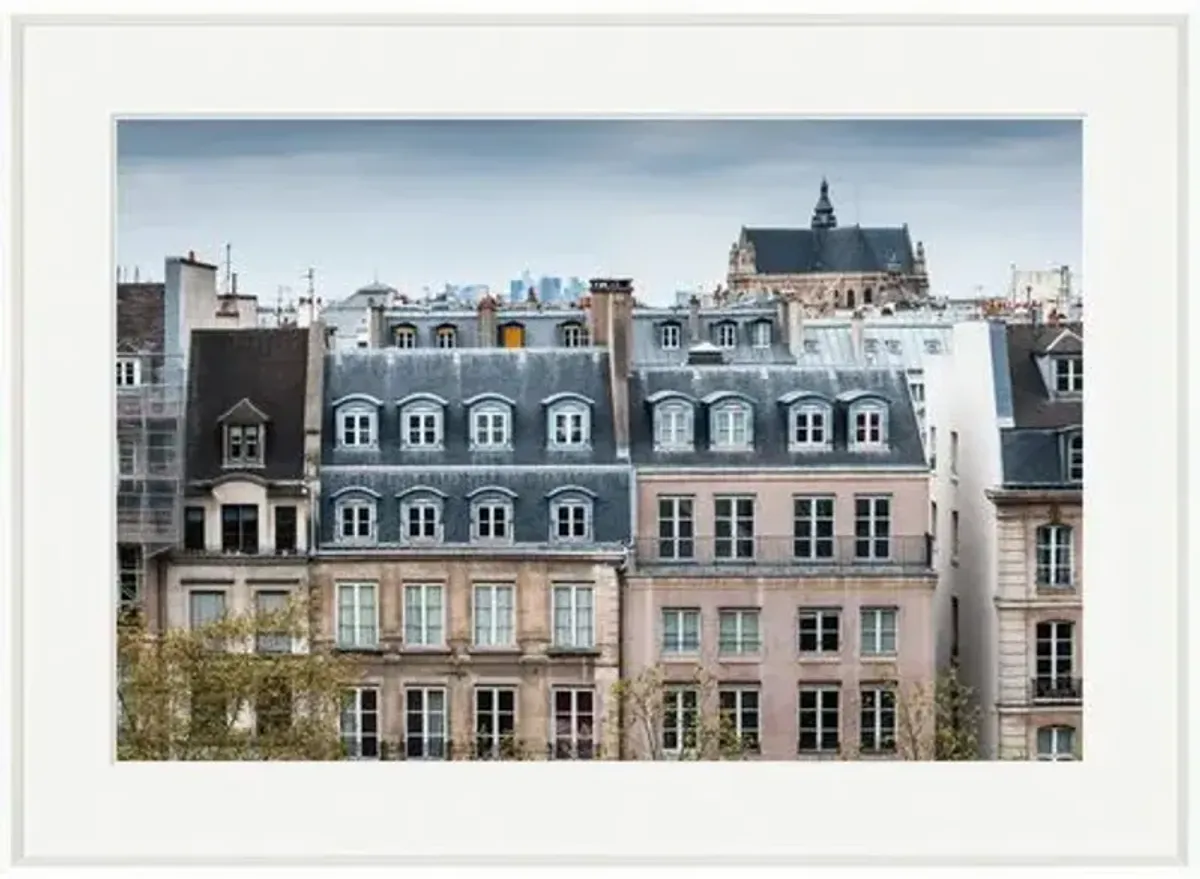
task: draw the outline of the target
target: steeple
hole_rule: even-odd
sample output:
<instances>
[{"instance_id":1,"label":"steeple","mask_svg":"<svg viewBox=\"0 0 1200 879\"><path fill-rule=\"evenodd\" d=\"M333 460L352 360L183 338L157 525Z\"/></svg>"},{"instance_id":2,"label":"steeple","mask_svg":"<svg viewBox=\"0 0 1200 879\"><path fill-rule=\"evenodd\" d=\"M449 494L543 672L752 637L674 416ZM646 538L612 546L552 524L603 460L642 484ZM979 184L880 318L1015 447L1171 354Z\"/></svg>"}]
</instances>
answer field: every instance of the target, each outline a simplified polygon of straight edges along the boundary
<instances>
[{"instance_id":1,"label":"steeple","mask_svg":"<svg viewBox=\"0 0 1200 879\"><path fill-rule=\"evenodd\" d=\"M820 194L814 210L811 225L813 229L831 229L837 227L837 222L833 207L829 197L829 189L827 180L823 176L820 187Z\"/></svg>"}]
</instances>

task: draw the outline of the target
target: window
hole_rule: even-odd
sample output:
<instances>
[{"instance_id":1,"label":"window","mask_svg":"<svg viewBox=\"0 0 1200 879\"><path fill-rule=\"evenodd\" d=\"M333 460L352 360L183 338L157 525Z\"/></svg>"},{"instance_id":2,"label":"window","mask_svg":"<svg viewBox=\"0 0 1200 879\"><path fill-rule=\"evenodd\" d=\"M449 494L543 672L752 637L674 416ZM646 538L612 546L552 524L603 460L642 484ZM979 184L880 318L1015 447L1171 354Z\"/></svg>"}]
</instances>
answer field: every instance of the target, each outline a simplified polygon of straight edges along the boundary
<instances>
[{"instance_id":1,"label":"window","mask_svg":"<svg viewBox=\"0 0 1200 879\"><path fill-rule=\"evenodd\" d=\"M941 353L942 349L941 341L936 339L926 339L924 345L926 353L936 355Z\"/></svg>"},{"instance_id":2,"label":"window","mask_svg":"<svg viewBox=\"0 0 1200 879\"><path fill-rule=\"evenodd\" d=\"M770 323L766 321L759 321L753 325L752 336L752 344L754 348L765 349L770 347L772 340L772 327Z\"/></svg>"},{"instance_id":3,"label":"window","mask_svg":"<svg viewBox=\"0 0 1200 879\"><path fill-rule=\"evenodd\" d=\"M554 585L553 590L553 604L554 626L553 645L559 648L582 649L591 649L594 644L594 617L593 590L592 586L576 585Z\"/></svg>"},{"instance_id":4,"label":"window","mask_svg":"<svg viewBox=\"0 0 1200 879\"><path fill-rule=\"evenodd\" d=\"M897 608L888 608L869 607L861 609L860 622L861 652L862 656L894 656L897 652Z\"/></svg>"},{"instance_id":5,"label":"window","mask_svg":"<svg viewBox=\"0 0 1200 879\"><path fill-rule=\"evenodd\" d=\"M510 424L509 411L505 408L497 406L481 406L472 411L472 449L502 449L510 447Z\"/></svg>"},{"instance_id":6,"label":"window","mask_svg":"<svg viewBox=\"0 0 1200 879\"><path fill-rule=\"evenodd\" d=\"M895 690L889 685L874 685L865 687L861 691L860 735L860 747L863 752L893 752L896 746L895 737L896 717Z\"/></svg>"},{"instance_id":7,"label":"window","mask_svg":"<svg viewBox=\"0 0 1200 879\"><path fill-rule=\"evenodd\" d=\"M344 583L338 585L337 634L337 646L344 649L375 649L378 645L378 610L376 598L376 583Z\"/></svg>"},{"instance_id":8,"label":"window","mask_svg":"<svg viewBox=\"0 0 1200 879\"><path fill-rule=\"evenodd\" d=\"M718 497L714 499L715 521L715 531L714 554L717 559L746 559L753 558L755 553L754 512L754 497Z\"/></svg>"},{"instance_id":9,"label":"window","mask_svg":"<svg viewBox=\"0 0 1200 879\"><path fill-rule=\"evenodd\" d=\"M120 437L118 441L118 474L122 477L132 477L136 475L137 469L137 447L135 441L128 437Z\"/></svg>"},{"instance_id":10,"label":"window","mask_svg":"<svg viewBox=\"0 0 1200 879\"><path fill-rule=\"evenodd\" d=\"M897 339L885 339L885 347L889 354L899 355L902 349L900 341Z\"/></svg>"},{"instance_id":11,"label":"window","mask_svg":"<svg viewBox=\"0 0 1200 879\"><path fill-rule=\"evenodd\" d=\"M1049 621L1038 623L1035 632L1036 666L1035 698L1072 698L1076 695L1073 679L1074 659L1074 623L1067 621Z\"/></svg>"},{"instance_id":12,"label":"window","mask_svg":"<svg viewBox=\"0 0 1200 879\"><path fill-rule=\"evenodd\" d=\"M839 729L840 725L839 702L840 693L836 686L806 686L800 686L798 727L799 731L798 752L803 753L836 753L839 749Z\"/></svg>"},{"instance_id":13,"label":"window","mask_svg":"<svg viewBox=\"0 0 1200 879\"><path fill-rule=\"evenodd\" d=\"M881 406L860 406L852 411L852 429L853 445L857 447L876 447L884 445L885 433L885 411Z\"/></svg>"},{"instance_id":14,"label":"window","mask_svg":"<svg viewBox=\"0 0 1200 879\"><path fill-rule=\"evenodd\" d=\"M1075 433L1070 435L1067 441L1067 479L1071 482L1083 482L1084 450L1082 433Z\"/></svg>"},{"instance_id":15,"label":"window","mask_svg":"<svg viewBox=\"0 0 1200 879\"><path fill-rule=\"evenodd\" d=\"M407 325L401 325L394 328L394 337L396 347L406 349L412 349L417 347L417 332L414 327Z\"/></svg>"},{"instance_id":16,"label":"window","mask_svg":"<svg viewBox=\"0 0 1200 879\"><path fill-rule=\"evenodd\" d=\"M410 543L431 541L435 542L441 540L442 530L442 503L437 499L419 499L404 502L401 506L404 538Z\"/></svg>"},{"instance_id":17,"label":"window","mask_svg":"<svg viewBox=\"0 0 1200 879\"><path fill-rule=\"evenodd\" d=\"M712 447L716 450L747 450L752 447L753 437L753 428L750 407L743 403L727 403L714 408L711 415L712 435Z\"/></svg>"},{"instance_id":18,"label":"window","mask_svg":"<svg viewBox=\"0 0 1200 879\"><path fill-rule=\"evenodd\" d=\"M915 379L910 378L909 384L910 394L913 401L918 404L924 403L925 399L925 389L923 383Z\"/></svg>"},{"instance_id":19,"label":"window","mask_svg":"<svg viewBox=\"0 0 1200 879\"><path fill-rule=\"evenodd\" d=\"M594 693L589 689L557 689L553 691L554 709L554 730L553 753L555 759L592 759L594 755L595 736Z\"/></svg>"},{"instance_id":20,"label":"window","mask_svg":"<svg viewBox=\"0 0 1200 879\"><path fill-rule=\"evenodd\" d=\"M808 405L797 407L792 411L790 444L794 449L822 448L828 446L831 438L829 434L826 410L822 407Z\"/></svg>"},{"instance_id":21,"label":"window","mask_svg":"<svg viewBox=\"0 0 1200 879\"><path fill-rule=\"evenodd\" d=\"M504 348L523 348L525 345L525 331L522 325L518 323L510 323L503 325L500 329L500 345Z\"/></svg>"},{"instance_id":22,"label":"window","mask_svg":"<svg viewBox=\"0 0 1200 879\"><path fill-rule=\"evenodd\" d=\"M951 510L951 563L958 564L960 541L959 514L959 510Z\"/></svg>"},{"instance_id":23,"label":"window","mask_svg":"<svg viewBox=\"0 0 1200 879\"><path fill-rule=\"evenodd\" d=\"M339 539L344 542L372 542L375 538L376 506L374 502L365 500L343 502L338 506Z\"/></svg>"},{"instance_id":24,"label":"window","mask_svg":"<svg viewBox=\"0 0 1200 879\"><path fill-rule=\"evenodd\" d=\"M222 551L228 553L256 554L259 550L258 521L258 507L254 505L221 505L222 527Z\"/></svg>"},{"instance_id":25,"label":"window","mask_svg":"<svg viewBox=\"0 0 1200 879\"><path fill-rule=\"evenodd\" d=\"M187 506L184 510L184 549L195 551L203 551L206 547L205 514L205 508L197 506Z\"/></svg>"},{"instance_id":26,"label":"window","mask_svg":"<svg viewBox=\"0 0 1200 879\"><path fill-rule=\"evenodd\" d=\"M744 655L757 654L761 648L760 629L760 610L756 609L728 609L719 611L719 653L725 655Z\"/></svg>"},{"instance_id":27,"label":"window","mask_svg":"<svg viewBox=\"0 0 1200 879\"><path fill-rule=\"evenodd\" d=\"M664 608L662 612L662 654L681 654L698 653L700 644L701 613L699 609Z\"/></svg>"},{"instance_id":28,"label":"window","mask_svg":"<svg viewBox=\"0 0 1200 879\"><path fill-rule=\"evenodd\" d=\"M435 687L408 687L405 692L405 721L406 727L405 756L410 759L445 759L447 755L447 735L446 694L444 689Z\"/></svg>"},{"instance_id":29,"label":"window","mask_svg":"<svg viewBox=\"0 0 1200 879\"><path fill-rule=\"evenodd\" d=\"M475 751L478 758L498 759L512 754L515 743L515 714L516 690L510 687L478 687L475 691Z\"/></svg>"},{"instance_id":30,"label":"window","mask_svg":"<svg viewBox=\"0 0 1200 879\"><path fill-rule=\"evenodd\" d=\"M731 734L735 735L746 751L758 751L760 736L760 695L757 689L740 687L736 688L719 688L719 707L723 723Z\"/></svg>"},{"instance_id":31,"label":"window","mask_svg":"<svg viewBox=\"0 0 1200 879\"><path fill-rule=\"evenodd\" d=\"M693 438L692 432L693 422L693 413L690 406L680 403L660 404L655 409L655 446L661 450L685 450L692 448Z\"/></svg>"},{"instance_id":32,"label":"window","mask_svg":"<svg viewBox=\"0 0 1200 879\"><path fill-rule=\"evenodd\" d=\"M255 613L258 620L255 638L255 651L259 653L290 653L292 648L292 639L287 630L286 614L289 603L289 593L285 591L264 591L255 592Z\"/></svg>"},{"instance_id":33,"label":"window","mask_svg":"<svg viewBox=\"0 0 1200 879\"><path fill-rule=\"evenodd\" d=\"M937 464L937 456L936 427L931 425L928 429L928 455L931 470L936 470Z\"/></svg>"},{"instance_id":34,"label":"window","mask_svg":"<svg viewBox=\"0 0 1200 879\"><path fill-rule=\"evenodd\" d=\"M864 349L867 354L877 354L879 347L879 340L874 338L869 338L864 341ZM853 305L853 290L850 294L851 297L850 304Z\"/></svg>"},{"instance_id":35,"label":"window","mask_svg":"<svg viewBox=\"0 0 1200 879\"><path fill-rule=\"evenodd\" d=\"M798 619L798 645L800 654L837 654L840 650L840 611L836 609L800 609Z\"/></svg>"},{"instance_id":36,"label":"window","mask_svg":"<svg viewBox=\"0 0 1200 879\"><path fill-rule=\"evenodd\" d=\"M957 662L959 655L959 627L960 623L959 612L959 600L957 596L951 596L950 608L951 612L951 639L950 654L952 662Z\"/></svg>"},{"instance_id":37,"label":"window","mask_svg":"<svg viewBox=\"0 0 1200 879\"><path fill-rule=\"evenodd\" d=\"M338 435L341 447L350 448L367 448L376 446L376 412L360 408L339 411L339 426Z\"/></svg>"},{"instance_id":38,"label":"window","mask_svg":"<svg viewBox=\"0 0 1200 879\"><path fill-rule=\"evenodd\" d=\"M889 559L890 554L890 496L855 496L855 558L861 561L877 561Z\"/></svg>"},{"instance_id":39,"label":"window","mask_svg":"<svg viewBox=\"0 0 1200 879\"><path fill-rule=\"evenodd\" d=\"M441 409L430 406L410 406L404 412L402 442L405 448L432 449L441 447Z\"/></svg>"},{"instance_id":40,"label":"window","mask_svg":"<svg viewBox=\"0 0 1200 879\"><path fill-rule=\"evenodd\" d=\"M140 385L140 361L136 359L126 358L117 359L116 368L116 385L119 387L130 387Z\"/></svg>"},{"instance_id":41,"label":"window","mask_svg":"<svg viewBox=\"0 0 1200 879\"><path fill-rule=\"evenodd\" d=\"M718 347L728 349L736 347L737 343L737 324L730 322L723 322L715 325L715 343Z\"/></svg>"},{"instance_id":42,"label":"window","mask_svg":"<svg viewBox=\"0 0 1200 879\"><path fill-rule=\"evenodd\" d=\"M141 593L142 565L142 555L141 548L137 546L123 545L118 547L118 585L119 599L123 606L137 601Z\"/></svg>"},{"instance_id":43,"label":"window","mask_svg":"<svg viewBox=\"0 0 1200 879\"><path fill-rule=\"evenodd\" d=\"M344 752L350 759L378 759L380 755L379 750L379 690L372 687L361 687L346 691L343 696L340 718L340 734Z\"/></svg>"},{"instance_id":44,"label":"window","mask_svg":"<svg viewBox=\"0 0 1200 879\"><path fill-rule=\"evenodd\" d=\"M663 350L678 350L681 346L681 330L680 325L672 323L667 323L660 326L660 345Z\"/></svg>"},{"instance_id":45,"label":"window","mask_svg":"<svg viewBox=\"0 0 1200 879\"><path fill-rule=\"evenodd\" d=\"M553 523L552 542L577 542L589 540L591 535L591 502L584 500L563 500L552 503L552 519Z\"/></svg>"},{"instance_id":46,"label":"window","mask_svg":"<svg viewBox=\"0 0 1200 879\"><path fill-rule=\"evenodd\" d=\"M1059 357L1054 359L1054 366L1055 386L1058 393L1067 394L1079 394L1083 392L1083 362L1081 357Z\"/></svg>"},{"instance_id":47,"label":"window","mask_svg":"<svg viewBox=\"0 0 1200 879\"><path fill-rule=\"evenodd\" d=\"M226 425L225 430L225 467L254 466L261 466L263 462L261 438L261 430L259 425Z\"/></svg>"},{"instance_id":48,"label":"window","mask_svg":"<svg viewBox=\"0 0 1200 879\"><path fill-rule=\"evenodd\" d=\"M659 496L658 501L658 558L663 559L685 560L694 558L694 523L693 514L694 500L689 497L677 497Z\"/></svg>"},{"instance_id":49,"label":"window","mask_svg":"<svg viewBox=\"0 0 1200 879\"><path fill-rule=\"evenodd\" d=\"M588 345L588 335L585 327L577 323L565 323L561 329L562 346L570 348L584 347Z\"/></svg>"},{"instance_id":50,"label":"window","mask_svg":"<svg viewBox=\"0 0 1200 879\"><path fill-rule=\"evenodd\" d=\"M444 619L443 586L433 584L409 584L404 587L405 597L404 615L405 625L405 646L440 647L444 645Z\"/></svg>"},{"instance_id":51,"label":"window","mask_svg":"<svg viewBox=\"0 0 1200 879\"><path fill-rule=\"evenodd\" d=\"M930 506L930 522L929 526L930 536L930 551L931 557L936 557L936 552L939 526L938 507L936 502L931 501Z\"/></svg>"},{"instance_id":52,"label":"window","mask_svg":"<svg viewBox=\"0 0 1200 879\"><path fill-rule=\"evenodd\" d=\"M820 351L820 346L818 340L814 339L805 339L803 342L803 349L805 354L810 355L817 355Z\"/></svg>"},{"instance_id":53,"label":"window","mask_svg":"<svg viewBox=\"0 0 1200 879\"><path fill-rule=\"evenodd\" d=\"M457 347L457 337L456 328L452 326L442 326L437 329L435 336L438 349L452 349Z\"/></svg>"},{"instance_id":54,"label":"window","mask_svg":"<svg viewBox=\"0 0 1200 879\"><path fill-rule=\"evenodd\" d=\"M475 647L510 647L515 645L514 628L514 602L515 590L512 585L485 584L474 586L474 635Z\"/></svg>"},{"instance_id":55,"label":"window","mask_svg":"<svg viewBox=\"0 0 1200 879\"><path fill-rule=\"evenodd\" d=\"M588 408L581 404L565 404L554 407L550 413L550 448L565 448L569 449L586 447L590 441L590 421Z\"/></svg>"},{"instance_id":56,"label":"window","mask_svg":"<svg viewBox=\"0 0 1200 879\"><path fill-rule=\"evenodd\" d=\"M814 561L834 558L834 498L830 496L802 496L793 498L793 554L797 559Z\"/></svg>"},{"instance_id":57,"label":"window","mask_svg":"<svg viewBox=\"0 0 1200 879\"><path fill-rule=\"evenodd\" d=\"M293 693L286 679L276 674L269 674L259 684L254 703L255 732L259 738L270 739L285 736L291 731L293 716Z\"/></svg>"},{"instance_id":58,"label":"window","mask_svg":"<svg viewBox=\"0 0 1200 879\"><path fill-rule=\"evenodd\" d=\"M512 504L507 500L497 496L474 503L473 509L474 538L479 541L502 542L512 542Z\"/></svg>"},{"instance_id":59,"label":"window","mask_svg":"<svg viewBox=\"0 0 1200 879\"><path fill-rule=\"evenodd\" d=\"M662 741L662 752L669 754L677 754L696 747L699 709L699 694L696 688L666 687L663 694Z\"/></svg>"},{"instance_id":60,"label":"window","mask_svg":"<svg viewBox=\"0 0 1200 879\"><path fill-rule=\"evenodd\" d=\"M277 554L287 554L296 553L298 546L298 516L297 507L293 505L281 505L274 508L275 541L275 550Z\"/></svg>"},{"instance_id":61,"label":"window","mask_svg":"<svg viewBox=\"0 0 1200 879\"><path fill-rule=\"evenodd\" d=\"M1039 526L1036 530L1036 585L1041 586L1070 588L1073 584L1073 531L1069 525L1056 524Z\"/></svg>"},{"instance_id":62,"label":"window","mask_svg":"<svg viewBox=\"0 0 1200 879\"><path fill-rule=\"evenodd\" d=\"M1039 728L1036 733L1037 749L1037 760L1042 761L1068 761L1076 759L1075 750L1076 730L1068 726L1048 726Z\"/></svg>"},{"instance_id":63,"label":"window","mask_svg":"<svg viewBox=\"0 0 1200 879\"><path fill-rule=\"evenodd\" d=\"M189 593L189 628L194 629L199 629L217 622L224 618L226 613L226 596L224 591L212 590L194 590Z\"/></svg>"}]
</instances>

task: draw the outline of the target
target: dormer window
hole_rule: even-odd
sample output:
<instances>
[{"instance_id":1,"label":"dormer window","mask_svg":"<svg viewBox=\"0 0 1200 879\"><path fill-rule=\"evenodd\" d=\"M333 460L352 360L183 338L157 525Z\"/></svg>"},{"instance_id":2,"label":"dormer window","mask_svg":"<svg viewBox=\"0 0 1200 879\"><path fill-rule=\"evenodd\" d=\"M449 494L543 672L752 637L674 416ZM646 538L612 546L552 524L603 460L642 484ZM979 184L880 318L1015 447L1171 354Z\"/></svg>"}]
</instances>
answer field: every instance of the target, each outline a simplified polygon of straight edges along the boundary
<instances>
[{"instance_id":1,"label":"dormer window","mask_svg":"<svg viewBox=\"0 0 1200 879\"><path fill-rule=\"evenodd\" d=\"M814 355L819 354L820 348L818 341L815 339L805 339L803 342L803 349L805 354Z\"/></svg>"},{"instance_id":2,"label":"dormer window","mask_svg":"<svg viewBox=\"0 0 1200 879\"><path fill-rule=\"evenodd\" d=\"M443 518L445 494L433 488L417 487L400 494L401 538L406 544L440 543L443 538Z\"/></svg>"},{"instance_id":3,"label":"dormer window","mask_svg":"<svg viewBox=\"0 0 1200 879\"><path fill-rule=\"evenodd\" d=\"M663 323L659 329L660 347L664 350L679 350L681 346L681 326L677 323Z\"/></svg>"},{"instance_id":4,"label":"dormer window","mask_svg":"<svg viewBox=\"0 0 1200 879\"><path fill-rule=\"evenodd\" d=\"M552 543L572 543L589 542L592 538L593 508L593 494L586 489L572 486L558 489L550 493L550 520L551 524L550 539Z\"/></svg>"},{"instance_id":5,"label":"dormer window","mask_svg":"<svg viewBox=\"0 0 1200 879\"><path fill-rule=\"evenodd\" d=\"M417 347L418 336L416 328L411 325L404 324L395 327L394 331L395 346L399 348L408 349L412 349Z\"/></svg>"},{"instance_id":6,"label":"dormer window","mask_svg":"<svg viewBox=\"0 0 1200 879\"><path fill-rule=\"evenodd\" d=\"M666 451L689 450L693 448L693 428L694 416L693 407L685 401L677 400L660 403L656 406L654 412L654 443L656 449Z\"/></svg>"},{"instance_id":7,"label":"dormer window","mask_svg":"<svg viewBox=\"0 0 1200 879\"><path fill-rule=\"evenodd\" d=\"M710 411L711 446L714 450L729 451L742 451L751 450L753 446L753 410L746 402L734 400L714 404Z\"/></svg>"},{"instance_id":8,"label":"dormer window","mask_svg":"<svg viewBox=\"0 0 1200 879\"><path fill-rule=\"evenodd\" d=\"M1056 357L1053 361L1055 388L1059 394L1081 394L1083 390L1083 364L1082 357Z\"/></svg>"},{"instance_id":9,"label":"dormer window","mask_svg":"<svg viewBox=\"0 0 1200 879\"><path fill-rule=\"evenodd\" d=\"M1084 453L1082 432L1076 432L1069 435L1067 439L1066 457L1067 461L1067 481L1080 483L1083 481L1084 463L1083 453Z\"/></svg>"},{"instance_id":10,"label":"dormer window","mask_svg":"<svg viewBox=\"0 0 1200 879\"><path fill-rule=\"evenodd\" d=\"M941 341L937 339L926 339L924 343L926 354L936 355L941 353L942 349Z\"/></svg>"},{"instance_id":11,"label":"dormer window","mask_svg":"<svg viewBox=\"0 0 1200 879\"><path fill-rule=\"evenodd\" d=\"M336 536L339 543L351 543L355 544L374 543L377 539L377 501L379 496L375 492L362 487L355 486L343 489L334 494Z\"/></svg>"},{"instance_id":12,"label":"dormer window","mask_svg":"<svg viewBox=\"0 0 1200 879\"><path fill-rule=\"evenodd\" d=\"M226 467L260 467L263 463L262 425L232 424L225 427L225 459L224 463Z\"/></svg>"},{"instance_id":13,"label":"dormer window","mask_svg":"<svg viewBox=\"0 0 1200 879\"><path fill-rule=\"evenodd\" d=\"M431 394L415 394L399 401L401 428L401 444L404 449L425 450L437 450L442 447L443 437L443 415L446 401Z\"/></svg>"},{"instance_id":14,"label":"dormer window","mask_svg":"<svg viewBox=\"0 0 1200 879\"><path fill-rule=\"evenodd\" d=\"M525 347L525 329L523 325L517 322L510 322L500 326L498 334L500 347L507 348L521 348Z\"/></svg>"},{"instance_id":15,"label":"dormer window","mask_svg":"<svg viewBox=\"0 0 1200 879\"><path fill-rule=\"evenodd\" d=\"M752 343L754 348L761 349L765 349L770 347L772 342L772 324L768 321L760 321L753 324L752 335Z\"/></svg>"},{"instance_id":16,"label":"dormer window","mask_svg":"<svg viewBox=\"0 0 1200 879\"><path fill-rule=\"evenodd\" d=\"M133 387L141 384L141 364L138 358L118 358L116 365L116 387Z\"/></svg>"},{"instance_id":17,"label":"dormer window","mask_svg":"<svg viewBox=\"0 0 1200 879\"><path fill-rule=\"evenodd\" d=\"M737 347L737 324L731 321L724 321L715 325L714 330L714 342L719 348L730 349Z\"/></svg>"},{"instance_id":18,"label":"dormer window","mask_svg":"<svg viewBox=\"0 0 1200 879\"><path fill-rule=\"evenodd\" d=\"M471 445L473 449L484 450L497 450L511 448L511 434L510 409L502 403L479 404L471 410L471 422L472 426Z\"/></svg>"},{"instance_id":19,"label":"dormer window","mask_svg":"<svg viewBox=\"0 0 1200 879\"><path fill-rule=\"evenodd\" d=\"M791 420L789 438L790 444L794 450L826 449L830 444L831 434L827 407L819 404L800 404L791 409Z\"/></svg>"},{"instance_id":20,"label":"dormer window","mask_svg":"<svg viewBox=\"0 0 1200 879\"><path fill-rule=\"evenodd\" d=\"M849 415L850 444L855 449L877 449L885 446L887 438L887 413L884 405L876 402L863 402L852 406Z\"/></svg>"},{"instance_id":21,"label":"dormer window","mask_svg":"<svg viewBox=\"0 0 1200 879\"><path fill-rule=\"evenodd\" d=\"M451 325L444 325L437 328L435 335L437 347L440 349L452 349L457 347L457 328Z\"/></svg>"},{"instance_id":22,"label":"dormer window","mask_svg":"<svg viewBox=\"0 0 1200 879\"><path fill-rule=\"evenodd\" d=\"M576 394L559 394L542 401L547 408L547 446L553 450L577 450L590 448L591 441L590 430L590 421L592 401Z\"/></svg>"},{"instance_id":23,"label":"dormer window","mask_svg":"<svg viewBox=\"0 0 1200 879\"><path fill-rule=\"evenodd\" d=\"M513 542L514 512L513 501L517 495L509 490L496 487L490 487L477 490L470 496L471 504L472 540L477 542L509 544Z\"/></svg>"},{"instance_id":24,"label":"dormer window","mask_svg":"<svg viewBox=\"0 0 1200 879\"><path fill-rule=\"evenodd\" d=\"M341 398L332 404L336 414L336 440L339 448L354 449L369 449L377 447L378 439L378 408L383 402L367 395L354 394Z\"/></svg>"},{"instance_id":25,"label":"dormer window","mask_svg":"<svg viewBox=\"0 0 1200 879\"><path fill-rule=\"evenodd\" d=\"M589 342L586 328L581 324L577 322L569 322L562 325L560 332L562 345L569 348L586 347Z\"/></svg>"}]
</instances>

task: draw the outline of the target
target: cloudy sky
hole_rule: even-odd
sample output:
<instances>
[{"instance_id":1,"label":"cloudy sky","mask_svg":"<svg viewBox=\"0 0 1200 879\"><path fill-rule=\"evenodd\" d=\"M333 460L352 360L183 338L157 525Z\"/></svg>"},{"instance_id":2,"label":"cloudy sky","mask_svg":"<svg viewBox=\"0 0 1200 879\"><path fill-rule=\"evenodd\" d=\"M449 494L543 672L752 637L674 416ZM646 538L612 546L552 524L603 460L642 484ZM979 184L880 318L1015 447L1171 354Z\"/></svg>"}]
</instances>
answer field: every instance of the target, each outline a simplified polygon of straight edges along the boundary
<instances>
[{"instance_id":1,"label":"cloudy sky","mask_svg":"<svg viewBox=\"0 0 1200 879\"><path fill-rule=\"evenodd\" d=\"M217 263L230 242L240 289L272 302L281 286L300 293L306 267L315 267L319 296L337 300L376 278L409 292L450 283L485 283L502 292L527 268L535 275L630 276L649 301L666 301L674 291L723 280L730 245L742 226L808 226L821 176L827 176L840 225L902 225L925 244L934 293L1002 292L1012 263L1034 269L1081 262L1081 124L1073 121L890 121L709 120L695 121L292 121L122 121L118 130L118 265L160 280L165 256L195 251L198 257Z\"/></svg>"}]
</instances>

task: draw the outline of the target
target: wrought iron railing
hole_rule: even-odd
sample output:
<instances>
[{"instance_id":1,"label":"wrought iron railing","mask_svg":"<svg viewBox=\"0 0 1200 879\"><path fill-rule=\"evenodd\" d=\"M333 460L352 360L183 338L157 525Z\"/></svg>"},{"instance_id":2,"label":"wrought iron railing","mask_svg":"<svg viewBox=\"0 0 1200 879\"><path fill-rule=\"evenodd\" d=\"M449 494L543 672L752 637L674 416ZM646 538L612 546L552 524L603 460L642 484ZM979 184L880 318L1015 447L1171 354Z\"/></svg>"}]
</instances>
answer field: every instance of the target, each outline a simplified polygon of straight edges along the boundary
<instances>
[{"instance_id":1,"label":"wrought iron railing","mask_svg":"<svg viewBox=\"0 0 1200 879\"><path fill-rule=\"evenodd\" d=\"M1082 678L1074 677L1062 677L1036 676L1030 679L1030 698L1032 702L1047 703L1076 703L1081 701L1083 688Z\"/></svg>"},{"instance_id":2,"label":"wrought iron railing","mask_svg":"<svg viewBox=\"0 0 1200 879\"><path fill-rule=\"evenodd\" d=\"M930 534L872 537L836 536L818 538L783 536L723 537L716 536L641 538L634 542L636 564L640 567L716 568L743 567L758 569L786 569L802 573L808 571L818 575L834 571L864 573L874 570L889 572L926 572L931 570L932 540Z\"/></svg>"}]
</instances>

